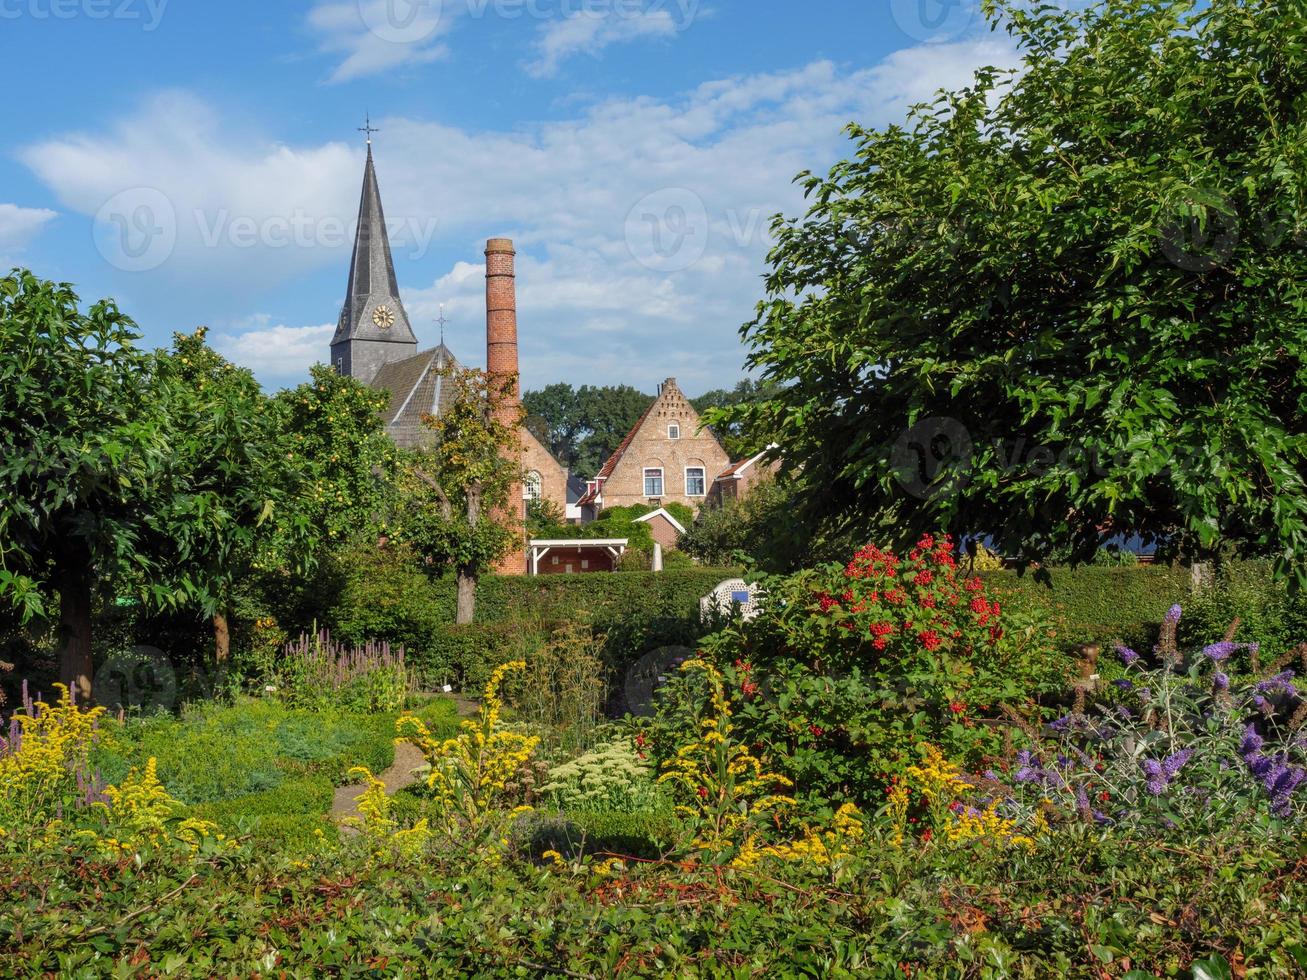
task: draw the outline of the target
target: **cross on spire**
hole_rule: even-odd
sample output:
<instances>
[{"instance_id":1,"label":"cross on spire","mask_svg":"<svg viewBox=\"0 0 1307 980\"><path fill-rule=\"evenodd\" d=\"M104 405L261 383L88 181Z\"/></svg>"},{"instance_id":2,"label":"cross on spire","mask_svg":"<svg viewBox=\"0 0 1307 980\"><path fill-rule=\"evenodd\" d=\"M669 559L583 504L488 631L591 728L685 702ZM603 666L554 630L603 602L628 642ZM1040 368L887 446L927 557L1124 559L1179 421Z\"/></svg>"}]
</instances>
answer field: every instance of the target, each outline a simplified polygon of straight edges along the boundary
<instances>
[{"instance_id":1,"label":"cross on spire","mask_svg":"<svg viewBox=\"0 0 1307 980\"><path fill-rule=\"evenodd\" d=\"M444 315L445 305L440 303L438 318L434 321L440 326L440 343L443 345L445 341L445 326L448 321Z\"/></svg>"},{"instance_id":2,"label":"cross on spire","mask_svg":"<svg viewBox=\"0 0 1307 980\"><path fill-rule=\"evenodd\" d=\"M381 131L370 126L370 114L365 115L365 127L358 128L358 131L365 133L368 147L372 145L372 134Z\"/></svg>"}]
</instances>

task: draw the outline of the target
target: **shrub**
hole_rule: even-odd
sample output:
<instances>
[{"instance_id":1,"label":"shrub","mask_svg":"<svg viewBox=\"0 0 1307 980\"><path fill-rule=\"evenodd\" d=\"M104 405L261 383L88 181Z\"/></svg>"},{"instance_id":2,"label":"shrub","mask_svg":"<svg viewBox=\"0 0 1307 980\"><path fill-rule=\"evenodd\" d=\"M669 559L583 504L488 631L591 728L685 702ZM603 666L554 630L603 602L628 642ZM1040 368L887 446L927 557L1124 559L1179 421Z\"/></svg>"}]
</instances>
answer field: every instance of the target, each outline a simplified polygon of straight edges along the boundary
<instances>
[{"instance_id":1,"label":"shrub","mask_svg":"<svg viewBox=\"0 0 1307 980\"><path fill-rule=\"evenodd\" d=\"M422 720L407 713L395 723L398 736L418 747L430 767L426 785L431 794L438 819L437 829L447 840L465 846L470 841L497 851L507 822L512 820L517 811L505 815L502 811L522 789L515 781L528 769L540 738L515 731L503 723L501 689L506 674L525 669L524 661L501 664L486 684L478 717L462 722L456 738L444 739L434 736Z\"/></svg>"},{"instance_id":2,"label":"shrub","mask_svg":"<svg viewBox=\"0 0 1307 980\"><path fill-rule=\"evenodd\" d=\"M1052 650L1046 625L1011 612L990 596L980 578L959 576L951 541L927 537L905 558L871 546L860 550L849 563L762 581L761 613L750 622L737 622L702 642L702 648L740 701L734 724L747 744L763 744L802 796L866 803L879 800L888 777L914 761L918 741L938 744L950 758L973 763L1002 751L1002 710L1060 690L1067 663ZM672 685L663 701L655 745L665 755L676 730L690 724L688 710L700 697Z\"/></svg>"},{"instance_id":3,"label":"shrub","mask_svg":"<svg viewBox=\"0 0 1307 980\"><path fill-rule=\"evenodd\" d=\"M1190 573L1186 568L1158 565L1126 567L1083 566L1076 568L1051 568L1020 574L1014 571L979 572L988 592L1007 610L1042 620L1056 630L1059 643L1066 648L1089 642L1105 644L1120 640L1146 648L1156 643L1159 623L1177 595L1184 595L1190 587ZM1224 631L1222 623L1215 636Z\"/></svg>"},{"instance_id":4,"label":"shrub","mask_svg":"<svg viewBox=\"0 0 1307 980\"><path fill-rule=\"evenodd\" d=\"M1242 658L1256 658L1256 646L1234 642L1233 632L1186 661L1176 643L1180 606L1168 612L1157 653L1162 663L1152 667L1133 649L1119 648L1129 673L1109 688L1113 696L1092 700L1082 686L1073 711L1055 721L1013 765L1012 781L1028 800L1051 799L1066 818L1149 831L1210 833L1243 823L1265 824L1267 817L1294 826L1307 817L1307 699L1297 688L1286 659L1273 665L1266 676L1242 681L1231 676L1233 665ZM1307 669L1306 646L1294 664Z\"/></svg>"},{"instance_id":5,"label":"shrub","mask_svg":"<svg viewBox=\"0 0 1307 980\"><path fill-rule=\"evenodd\" d=\"M29 699L24 688L23 702L10 718L6 735L0 738L0 843L14 843L22 839L24 829L38 832L53 821L88 806L99 798L99 787L91 769L91 754L103 708L80 709L68 687L58 684L59 699L54 705Z\"/></svg>"}]
</instances>

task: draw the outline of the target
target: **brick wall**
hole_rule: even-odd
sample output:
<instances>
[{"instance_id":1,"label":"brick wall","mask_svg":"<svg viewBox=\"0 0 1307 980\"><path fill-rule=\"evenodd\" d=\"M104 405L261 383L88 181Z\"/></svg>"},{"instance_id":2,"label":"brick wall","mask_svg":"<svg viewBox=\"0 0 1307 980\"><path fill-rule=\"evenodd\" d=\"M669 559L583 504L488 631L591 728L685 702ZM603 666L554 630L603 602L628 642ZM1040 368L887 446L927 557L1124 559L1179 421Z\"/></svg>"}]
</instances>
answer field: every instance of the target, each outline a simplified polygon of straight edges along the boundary
<instances>
[{"instance_id":1,"label":"brick wall","mask_svg":"<svg viewBox=\"0 0 1307 980\"><path fill-rule=\"evenodd\" d=\"M567 497L567 472L527 429L522 428L521 435L523 449L522 464L524 473L528 474L535 473L540 475L541 481L542 498L556 505L561 515L566 513Z\"/></svg>"},{"instance_id":2,"label":"brick wall","mask_svg":"<svg viewBox=\"0 0 1307 980\"><path fill-rule=\"evenodd\" d=\"M679 502L695 507L703 503L715 477L731 464L725 452L709 430L699 431L699 417L673 379L669 379L603 487L603 506L608 507ZM648 467L662 469L663 493L657 497L645 494L645 471ZM692 496L686 493L686 470L690 466L704 470L703 493ZM679 438L672 438L668 431L671 426L679 426Z\"/></svg>"}]
</instances>

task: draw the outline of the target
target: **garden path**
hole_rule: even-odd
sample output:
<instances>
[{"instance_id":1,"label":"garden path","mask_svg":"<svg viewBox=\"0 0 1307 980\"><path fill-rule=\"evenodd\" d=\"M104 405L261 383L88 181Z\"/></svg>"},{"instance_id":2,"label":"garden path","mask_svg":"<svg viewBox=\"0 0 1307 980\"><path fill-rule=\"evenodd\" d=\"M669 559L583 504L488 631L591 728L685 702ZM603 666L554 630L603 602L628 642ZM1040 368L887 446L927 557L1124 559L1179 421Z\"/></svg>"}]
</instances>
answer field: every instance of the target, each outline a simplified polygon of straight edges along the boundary
<instances>
[{"instance_id":1,"label":"garden path","mask_svg":"<svg viewBox=\"0 0 1307 980\"><path fill-rule=\"evenodd\" d=\"M394 763L379 775L388 796L419 781L413 771L424 765L425 759L419 749L409 742L396 743ZM355 800L366 790L365 784L357 783L338 787L335 792L331 814L332 820L340 826L341 834L350 835L358 833L357 828L343 824L347 819L361 817ZM470 717L479 710L479 702L463 697L456 697L459 717Z\"/></svg>"}]
</instances>

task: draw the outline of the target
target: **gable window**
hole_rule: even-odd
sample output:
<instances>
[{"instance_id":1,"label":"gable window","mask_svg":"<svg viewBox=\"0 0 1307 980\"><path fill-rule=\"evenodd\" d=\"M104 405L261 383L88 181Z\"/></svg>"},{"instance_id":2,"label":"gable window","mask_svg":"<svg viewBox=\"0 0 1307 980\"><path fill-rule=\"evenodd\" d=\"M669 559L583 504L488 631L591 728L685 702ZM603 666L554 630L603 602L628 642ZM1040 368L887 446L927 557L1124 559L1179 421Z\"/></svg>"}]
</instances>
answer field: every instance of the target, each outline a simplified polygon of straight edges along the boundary
<instances>
[{"instance_id":1,"label":"gable window","mask_svg":"<svg viewBox=\"0 0 1307 980\"><path fill-rule=\"evenodd\" d=\"M523 482L523 499L529 501L539 501L542 497L542 478L540 472L532 471L525 475Z\"/></svg>"},{"instance_id":2,"label":"gable window","mask_svg":"<svg viewBox=\"0 0 1307 980\"><path fill-rule=\"evenodd\" d=\"M700 467L688 467L685 472L685 492L688 497L701 497L706 495L706 481L705 470Z\"/></svg>"},{"instance_id":3,"label":"gable window","mask_svg":"<svg viewBox=\"0 0 1307 980\"><path fill-rule=\"evenodd\" d=\"M678 423L673 423L668 426L668 436L669 440L679 440L681 435L680 427Z\"/></svg>"},{"instance_id":4,"label":"gable window","mask_svg":"<svg viewBox=\"0 0 1307 980\"><path fill-rule=\"evenodd\" d=\"M661 468L644 468L644 495L647 497L662 497L664 492L663 471Z\"/></svg>"}]
</instances>

